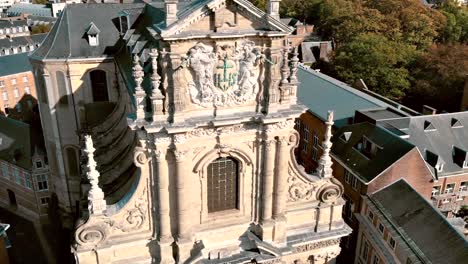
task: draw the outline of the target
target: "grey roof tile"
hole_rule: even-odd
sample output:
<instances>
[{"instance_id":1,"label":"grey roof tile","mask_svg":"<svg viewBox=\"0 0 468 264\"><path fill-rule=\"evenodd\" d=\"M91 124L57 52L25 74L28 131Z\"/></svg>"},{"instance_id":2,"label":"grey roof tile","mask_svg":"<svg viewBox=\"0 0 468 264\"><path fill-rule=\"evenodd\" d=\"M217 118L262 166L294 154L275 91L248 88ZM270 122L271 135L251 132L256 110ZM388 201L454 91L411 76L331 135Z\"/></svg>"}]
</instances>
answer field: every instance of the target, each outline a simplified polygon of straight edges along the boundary
<instances>
[{"instance_id":1,"label":"grey roof tile","mask_svg":"<svg viewBox=\"0 0 468 264\"><path fill-rule=\"evenodd\" d=\"M374 204L402 234L402 238L408 243L415 254L428 259L433 263L456 264L465 263L468 259L468 241L456 230L451 226L443 215L427 201L421 196L408 184L403 180L399 180L391 185L371 195L370 199Z\"/></svg>"},{"instance_id":2,"label":"grey roof tile","mask_svg":"<svg viewBox=\"0 0 468 264\"><path fill-rule=\"evenodd\" d=\"M28 59L28 54L26 53L21 53L17 54L4 56L0 56L0 76L5 76L19 73L23 72L27 72L32 70L32 67Z\"/></svg>"}]
</instances>

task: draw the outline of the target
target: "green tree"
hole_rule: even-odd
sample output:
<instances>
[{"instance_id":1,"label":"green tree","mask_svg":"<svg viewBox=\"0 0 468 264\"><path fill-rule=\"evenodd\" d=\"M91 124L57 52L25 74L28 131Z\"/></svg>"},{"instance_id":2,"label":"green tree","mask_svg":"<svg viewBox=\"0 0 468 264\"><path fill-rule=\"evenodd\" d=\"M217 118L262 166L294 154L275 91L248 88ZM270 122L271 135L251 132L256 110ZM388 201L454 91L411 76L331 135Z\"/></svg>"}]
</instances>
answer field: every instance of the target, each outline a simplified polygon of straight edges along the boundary
<instances>
[{"instance_id":1,"label":"green tree","mask_svg":"<svg viewBox=\"0 0 468 264\"><path fill-rule=\"evenodd\" d=\"M441 5L439 10L446 18L447 22L444 28L440 38L441 42L447 43L460 42L464 43L468 43L468 11L467 7L463 6L459 6L452 0L450 0Z\"/></svg>"},{"instance_id":2,"label":"green tree","mask_svg":"<svg viewBox=\"0 0 468 264\"><path fill-rule=\"evenodd\" d=\"M50 2L47 0L33 0L33 4L46 4Z\"/></svg>"},{"instance_id":3,"label":"green tree","mask_svg":"<svg viewBox=\"0 0 468 264\"><path fill-rule=\"evenodd\" d=\"M459 111L460 101L464 86L466 77L468 74L468 45L457 43L455 44L441 44L431 46L426 53L422 54L415 62L411 69L412 76L414 77L414 87L411 91L410 95L414 102L420 104L413 107L420 107L424 103L428 104L440 110L453 111Z\"/></svg>"},{"instance_id":4,"label":"green tree","mask_svg":"<svg viewBox=\"0 0 468 264\"><path fill-rule=\"evenodd\" d=\"M336 54L333 61L338 77L348 83L354 83L360 79L364 80L371 90L393 99L400 99L404 96L406 91L410 86L410 77L409 72L406 66L413 60L416 53L414 47L403 43L390 40L383 36L377 34L367 33L356 36L350 43L337 49Z\"/></svg>"},{"instance_id":5,"label":"green tree","mask_svg":"<svg viewBox=\"0 0 468 264\"><path fill-rule=\"evenodd\" d=\"M49 32L51 28L50 24L39 24L37 25L32 27L31 30L31 34L40 34Z\"/></svg>"}]
</instances>

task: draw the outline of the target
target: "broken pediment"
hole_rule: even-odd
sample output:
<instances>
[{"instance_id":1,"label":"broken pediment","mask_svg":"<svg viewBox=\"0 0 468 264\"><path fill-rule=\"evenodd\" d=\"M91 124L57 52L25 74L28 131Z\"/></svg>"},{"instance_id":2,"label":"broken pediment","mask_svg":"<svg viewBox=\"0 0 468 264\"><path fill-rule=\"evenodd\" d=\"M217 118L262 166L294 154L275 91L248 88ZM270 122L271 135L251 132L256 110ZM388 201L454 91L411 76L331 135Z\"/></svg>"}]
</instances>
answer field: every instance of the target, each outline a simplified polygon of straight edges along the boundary
<instances>
[{"instance_id":1,"label":"broken pediment","mask_svg":"<svg viewBox=\"0 0 468 264\"><path fill-rule=\"evenodd\" d=\"M195 10L191 9L186 11L182 11L179 15L179 20L168 27L161 32L161 36L169 38L178 37L188 37L203 36L208 34L211 36L231 34L231 35L252 33L257 34L260 32L273 32L286 34L290 32L288 26L277 20L272 18L249 2L244 0L215 0L209 2L205 5Z\"/></svg>"}]
</instances>

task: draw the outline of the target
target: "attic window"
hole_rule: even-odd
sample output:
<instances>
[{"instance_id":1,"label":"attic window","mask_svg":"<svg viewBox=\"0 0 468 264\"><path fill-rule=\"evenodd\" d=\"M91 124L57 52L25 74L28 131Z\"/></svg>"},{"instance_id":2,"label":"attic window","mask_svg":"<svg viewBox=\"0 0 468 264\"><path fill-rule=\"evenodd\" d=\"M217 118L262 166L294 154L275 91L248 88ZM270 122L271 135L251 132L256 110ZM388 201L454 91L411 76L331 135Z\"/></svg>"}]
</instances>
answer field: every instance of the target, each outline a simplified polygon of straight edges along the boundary
<instances>
[{"instance_id":1,"label":"attic window","mask_svg":"<svg viewBox=\"0 0 468 264\"><path fill-rule=\"evenodd\" d=\"M427 131L435 131L436 129L432 123L426 120L424 123L424 130Z\"/></svg>"},{"instance_id":2,"label":"attic window","mask_svg":"<svg viewBox=\"0 0 468 264\"><path fill-rule=\"evenodd\" d=\"M377 154L382 148L367 138L368 137L363 136L357 143L354 148L356 149L362 154L369 159L371 159L377 155Z\"/></svg>"},{"instance_id":3,"label":"attic window","mask_svg":"<svg viewBox=\"0 0 468 264\"><path fill-rule=\"evenodd\" d=\"M93 22L91 22L88 27L86 31L86 34L88 38L88 42L90 46L98 46L99 44L99 35L100 31L97 27Z\"/></svg>"},{"instance_id":4,"label":"attic window","mask_svg":"<svg viewBox=\"0 0 468 264\"><path fill-rule=\"evenodd\" d=\"M350 138L352 134L352 132L344 132L339 138L345 142L349 142L348 141Z\"/></svg>"},{"instance_id":5,"label":"attic window","mask_svg":"<svg viewBox=\"0 0 468 264\"><path fill-rule=\"evenodd\" d=\"M455 118L452 118L451 121L451 127L454 128L459 128L463 127L463 126L459 120Z\"/></svg>"},{"instance_id":6,"label":"attic window","mask_svg":"<svg viewBox=\"0 0 468 264\"><path fill-rule=\"evenodd\" d=\"M458 147L454 146L453 145L452 152L453 162L455 163L462 168L467 168L468 166L468 153L464 150Z\"/></svg>"},{"instance_id":7,"label":"attic window","mask_svg":"<svg viewBox=\"0 0 468 264\"><path fill-rule=\"evenodd\" d=\"M129 13L125 12L127 11L121 11L123 12L119 12L119 16L120 32L123 36L125 34L129 27Z\"/></svg>"},{"instance_id":8,"label":"attic window","mask_svg":"<svg viewBox=\"0 0 468 264\"><path fill-rule=\"evenodd\" d=\"M443 167L445 163L442 158L438 155L428 150L425 151L426 155L426 162L436 169L438 173L443 171Z\"/></svg>"}]
</instances>

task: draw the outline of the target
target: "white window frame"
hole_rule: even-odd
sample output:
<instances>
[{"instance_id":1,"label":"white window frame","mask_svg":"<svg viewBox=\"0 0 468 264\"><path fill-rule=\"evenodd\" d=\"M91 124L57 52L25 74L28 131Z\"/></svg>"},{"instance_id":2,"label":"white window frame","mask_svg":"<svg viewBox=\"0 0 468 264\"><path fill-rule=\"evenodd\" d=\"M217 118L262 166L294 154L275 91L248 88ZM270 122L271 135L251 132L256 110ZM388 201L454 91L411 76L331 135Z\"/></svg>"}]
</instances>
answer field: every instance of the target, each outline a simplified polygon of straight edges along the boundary
<instances>
[{"instance_id":1,"label":"white window frame","mask_svg":"<svg viewBox=\"0 0 468 264\"><path fill-rule=\"evenodd\" d=\"M23 76L22 81L23 79L23 83L28 83L28 77L27 76Z\"/></svg>"},{"instance_id":2,"label":"white window frame","mask_svg":"<svg viewBox=\"0 0 468 264\"><path fill-rule=\"evenodd\" d=\"M353 176L349 171L345 169L345 181L347 184L351 184L353 177Z\"/></svg>"},{"instance_id":3,"label":"white window frame","mask_svg":"<svg viewBox=\"0 0 468 264\"><path fill-rule=\"evenodd\" d=\"M48 176L45 174L38 174L40 175L36 175L36 180L37 186L38 191L48 191L49 189ZM46 184L46 188L41 188L40 183L42 183L45 182Z\"/></svg>"},{"instance_id":4,"label":"white window frame","mask_svg":"<svg viewBox=\"0 0 468 264\"><path fill-rule=\"evenodd\" d=\"M0 80L0 87L4 87L5 85L5 81L4 80Z\"/></svg>"},{"instance_id":5,"label":"white window frame","mask_svg":"<svg viewBox=\"0 0 468 264\"><path fill-rule=\"evenodd\" d=\"M11 79L11 83L12 85L16 85L17 83L16 78L12 78L14 79Z\"/></svg>"},{"instance_id":6,"label":"white window frame","mask_svg":"<svg viewBox=\"0 0 468 264\"><path fill-rule=\"evenodd\" d=\"M441 187L440 185L436 185L438 186L433 186L431 197L433 197L439 195L440 195ZM438 187L438 190L435 189Z\"/></svg>"},{"instance_id":7,"label":"white window frame","mask_svg":"<svg viewBox=\"0 0 468 264\"><path fill-rule=\"evenodd\" d=\"M2 97L3 101L8 101L8 92L7 91L3 91L2 93Z\"/></svg>"},{"instance_id":8,"label":"white window frame","mask_svg":"<svg viewBox=\"0 0 468 264\"><path fill-rule=\"evenodd\" d=\"M16 86L13 91L14 97L15 98L19 98L20 97L19 90Z\"/></svg>"},{"instance_id":9,"label":"white window frame","mask_svg":"<svg viewBox=\"0 0 468 264\"><path fill-rule=\"evenodd\" d=\"M315 161L319 160L318 159L318 150L314 145L312 148L312 159Z\"/></svg>"},{"instance_id":10,"label":"white window frame","mask_svg":"<svg viewBox=\"0 0 468 264\"><path fill-rule=\"evenodd\" d=\"M385 230L385 227L380 221L377 228L379 232L379 233L384 234ZM380 227L382 227L382 231L381 228Z\"/></svg>"},{"instance_id":11,"label":"white window frame","mask_svg":"<svg viewBox=\"0 0 468 264\"><path fill-rule=\"evenodd\" d=\"M459 187L459 191L461 192L468 191L468 181L463 181L465 182L461 182Z\"/></svg>"},{"instance_id":12,"label":"white window frame","mask_svg":"<svg viewBox=\"0 0 468 264\"><path fill-rule=\"evenodd\" d=\"M303 124L303 140L306 142L310 141L309 140L309 125L307 124Z\"/></svg>"},{"instance_id":13,"label":"white window frame","mask_svg":"<svg viewBox=\"0 0 468 264\"><path fill-rule=\"evenodd\" d=\"M395 249L396 245L396 242L392 236L389 236L388 243L390 247L390 248ZM392 246L392 242L393 240L393 244Z\"/></svg>"},{"instance_id":14,"label":"white window frame","mask_svg":"<svg viewBox=\"0 0 468 264\"><path fill-rule=\"evenodd\" d=\"M446 184L444 193L447 194L455 193L454 192L456 186L456 183L448 183L450 184ZM450 188L449 185L453 185L454 186Z\"/></svg>"}]
</instances>

